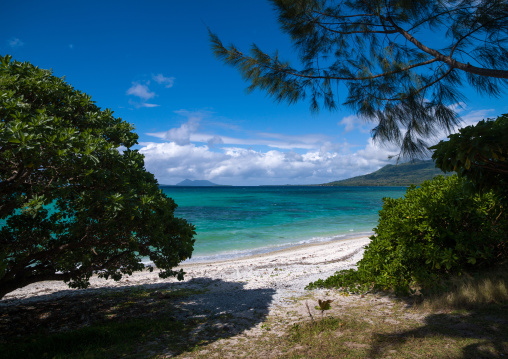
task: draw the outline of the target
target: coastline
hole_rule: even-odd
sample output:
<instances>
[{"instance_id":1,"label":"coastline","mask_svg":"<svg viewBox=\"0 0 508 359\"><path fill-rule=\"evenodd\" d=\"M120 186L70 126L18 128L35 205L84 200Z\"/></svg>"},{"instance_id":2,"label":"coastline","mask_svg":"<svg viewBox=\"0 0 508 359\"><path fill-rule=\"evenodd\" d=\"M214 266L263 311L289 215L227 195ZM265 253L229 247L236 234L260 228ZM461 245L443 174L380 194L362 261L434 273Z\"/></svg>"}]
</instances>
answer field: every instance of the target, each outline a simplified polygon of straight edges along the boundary
<instances>
[{"instance_id":1,"label":"coastline","mask_svg":"<svg viewBox=\"0 0 508 359\"><path fill-rule=\"evenodd\" d=\"M137 286L161 287L168 290L175 287L196 289L204 287L212 293L219 293L224 296L235 294L232 292L266 288L273 290L272 307L282 303L290 296L299 296L305 294L305 286L311 282L321 278L325 279L339 270L353 268L363 255L364 248L371 240L367 237L359 237L325 242L309 243L260 254L234 259L210 262L202 262L181 264L176 270L181 268L186 272L185 279L179 282L175 278L159 279L158 270L137 272L130 276L125 276L119 281L101 279L95 276L90 279L90 286L86 289L70 289L66 283L54 281L38 282L16 290L8 294L0 301L0 305L15 305L21 302L28 302L42 300L50 300L70 296L108 290L125 290Z\"/></svg>"},{"instance_id":2,"label":"coastline","mask_svg":"<svg viewBox=\"0 0 508 359\"><path fill-rule=\"evenodd\" d=\"M362 238L368 238L374 234L374 232L363 232L351 234L340 234L327 237L315 238L298 242L281 244L281 245L263 247L255 249L233 252L227 252L218 254L202 255L197 256L180 263L179 267L186 267L201 264L230 262L245 259L249 259L262 257L277 253L283 253L286 251L297 250L300 248L306 248L334 242L340 242L359 239Z\"/></svg>"},{"instance_id":3,"label":"coastline","mask_svg":"<svg viewBox=\"0 0 508 359\"><path fill-rule=\"evenodd\" d=\"M334 239L297 244L289 244L278 249L273 249L270 247L263 248L267 250L260 253L252 254L239 257L235 257L228 259L213 260L185 263L181 263L177 268L191 268L199 265L212 264L216 265L220 264L231 263L261 259L268 257L290 257L304 249L309 249L313 247L322 246L333 243L342 243L348 241L362 240L371 236L339 237L334 237Z\"/></svg>"}]
</instances>

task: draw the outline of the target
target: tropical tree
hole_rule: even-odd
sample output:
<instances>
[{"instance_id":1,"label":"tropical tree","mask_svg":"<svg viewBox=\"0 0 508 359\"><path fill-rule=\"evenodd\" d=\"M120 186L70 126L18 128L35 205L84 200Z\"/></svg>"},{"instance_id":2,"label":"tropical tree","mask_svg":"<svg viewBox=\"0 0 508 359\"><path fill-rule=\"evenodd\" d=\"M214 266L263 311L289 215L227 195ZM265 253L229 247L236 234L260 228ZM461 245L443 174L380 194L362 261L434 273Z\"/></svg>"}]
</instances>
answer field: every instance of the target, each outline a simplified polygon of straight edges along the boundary
<instances>
[{"instance_id":1,"label":"tropical tree","mask_svg":"<svg viewBox=\"0 0 508 359\"><path fill-rule=\"evenodd\" d=\"M293 103L310 96L311 109L315 111L322 106L331 110L336 108L340 84L347 86L348 94L344 104L356 111L360 118L374 122L373 139L397 143L401 150L400 155L414 157L427 154L427 140L443 130L449 131L460 122L455 106L466 99L462 90L467 84L483 95L500 96L508 82L508 54L507 47L508 1L502 0L271 0L277 12L282 30L289 34L301 61L301 69L296 68L276 54L266 54L254 44L249 54L245 54L233 45L225 47L218 36L210 32L213 51L224 63L236 67L250 84L247 90L262 89L277 100Z\"/></svg>"},{"instance_id":2,"label":"tropical tree","mask_svg":"<svg viewBox=\"0 0 508 359\"><path fill-rule=\"evenodd\" d=\"M434 151L433 156L436 166L447 172L456 172L460 175L469 179L481 190L494 190L508 200L508 113L493 119L482 120L475 125L460 129L458 133L448 136L448 141L443 141L430 148Z\"/></svg>"},{"instance_id":3,"label":"tropical tree","mask_svg":"<svg viewBox=\"0 0 508 359\"><path fill-rule=\"evenodd\" d=\"M184 272L171 269L192 255L194 227L183 219L173 217L176 203L161 192L153 175L144 169L143 155L130 148L138 142L132 125L113 116L111 109L102 110L94 104L89 95L79 92L47 70L40 69L30 64L12 61L10 56L0 57L0 299L7 293L31 283L47 280L64 280L72 287L87 287L92 274L118 280L125 274L144 269L143 260L150 261L159 269L161 277L176 276L182 280Z\"/></svg>"}]
</instances>

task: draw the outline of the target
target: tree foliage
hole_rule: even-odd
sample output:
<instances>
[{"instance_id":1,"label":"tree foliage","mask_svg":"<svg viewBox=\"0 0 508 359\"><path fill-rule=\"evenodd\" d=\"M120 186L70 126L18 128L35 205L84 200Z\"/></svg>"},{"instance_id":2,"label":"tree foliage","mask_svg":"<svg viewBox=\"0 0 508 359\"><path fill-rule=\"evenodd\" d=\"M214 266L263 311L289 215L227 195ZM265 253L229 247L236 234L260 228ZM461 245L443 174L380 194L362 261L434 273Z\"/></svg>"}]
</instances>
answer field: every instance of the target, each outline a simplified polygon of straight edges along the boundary
<instances>
[{"instance_id":1,"label":"tree foliage","mask_svg":"<svg viewBox=\"0 0 508 359\"><path fill-rule=\"evenodd\" d=\"M474 125L460 129L458 133L448 136L449 141L443 141L430 148L434 150L433 156L436 166L447 172L456 172L461 176L468 178L476 185L477 189L484 190L493 189L508 201L508 113L494 119L483 120Z\"/></svg>"},{"instance_id":2,"label":"tree foliage","mask_svg":"<svg viewBox=\"0 0 508 359\"><path fill-rule=\"evenodd\" d=\"M483 95L500 96L508 82L508 51L506 46L508 30L508 2L504 0L272 0L283 31L289 34L303 66L300 70L280 58L278 54L268 55L254 44L248 56L234 46L224 46L217 35L210 33L214 54L224 62L237 68L250 85L248 90L261 89L277 100L293 103L310 96L311 110L318 110L321 105L333 111L337 106L339 83L344 82L349 91L344 104L356 111L361 118L375 122L373 133L375 139L397 143L401 149L400 155L414 157L427 153L427 139L444 130L448 131L461 121L452 107L466 98L459 89L467 84Z\"/></svg>"},{"instance_id":3,"label":"tree foliage","mask_svg":"<svg viewBox=\"0 0 508 359\"><path fill-rule=\"evenodd\" d=\"M161 192L153 175L145 170L143 156L137 151L129 148L138 142L131 124L114 117L111 109L102 110L94 104L90 96L74 89L63 80L52 75L51 71L40 69L30 64L12 61L10 56L0 58L0 298L14 289L42 280L65 280L72 287L87 287L91 274L96 273L101 277L119 280L122 276L144 268L142 257L148 258L159 268L161 277L176 276L182 280L184 272L171 269L192 255L194 227L182 219L174 217L175 203Z\"/></svg>"},{"instance_id":4,"label":"tree foliage","mask_svg":"<svg viewBox=\"0 0 508 359\"><path fill-rule=\"evenodd\" d=\"M374 230L375 234L366 249L362 260L358 262L358 270L345 270L338 272L330 278L312 283L309 287L339 287L355 290L372 287L395 290L406 295L412 288L431 289L438 284L440 279L451 274L459 274L464 271L475 270L492 265L503 260L507 253L508 216L491 191L481 195L475 194L463 187L466 180L455 175L448 177L439 176L430 181L424 182L420 188L411 185L404 197L399 199L385 198L378 225Z\"/></svg>"}]
</instances>

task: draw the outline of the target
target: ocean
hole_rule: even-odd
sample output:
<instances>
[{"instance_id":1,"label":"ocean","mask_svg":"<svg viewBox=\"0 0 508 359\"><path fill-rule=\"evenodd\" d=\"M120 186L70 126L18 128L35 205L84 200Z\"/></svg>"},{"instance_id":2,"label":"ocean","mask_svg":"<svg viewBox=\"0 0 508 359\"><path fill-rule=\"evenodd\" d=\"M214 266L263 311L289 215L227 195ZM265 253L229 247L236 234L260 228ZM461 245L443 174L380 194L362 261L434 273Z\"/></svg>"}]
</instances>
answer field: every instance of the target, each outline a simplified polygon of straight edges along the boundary
<instances>
[{"instance_id":1,"label":"ocean","mask_svg":"<svg viewBox=\"0 0 508 359\"><path fill-rule=\"evenodd\" d=\"M344 239L372 234L378 220L378 213L382 206L382 198L387 197L398 198L404 195L407 187L339 187L293 186L225 187L185 187L170 186L161 188L164 193L175 200L178 206L175 215L184 218L196 227L196 241L192 258L186 262L197 262L229 259L281 249L301 244Z\"/></svg>"}]
</instances>

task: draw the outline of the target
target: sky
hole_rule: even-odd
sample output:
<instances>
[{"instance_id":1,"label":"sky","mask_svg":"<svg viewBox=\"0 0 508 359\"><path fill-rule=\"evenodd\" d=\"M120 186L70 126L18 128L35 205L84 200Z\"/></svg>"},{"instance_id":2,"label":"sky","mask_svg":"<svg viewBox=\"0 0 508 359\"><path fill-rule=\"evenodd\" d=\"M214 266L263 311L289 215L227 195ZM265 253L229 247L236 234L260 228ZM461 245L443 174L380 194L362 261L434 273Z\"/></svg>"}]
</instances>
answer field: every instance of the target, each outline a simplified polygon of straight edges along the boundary
<instances>
[{"instance_id":1,"label":"sky","mask_svg":"<svg viewBox=\"0 0 508 359\"><path fill-rule=\"evenodd\" d=\"M317 114L310 113L308 101L295 104L277 103L260 91L246 93L247 85L236 70L221 63L212 54L207 28L217 34L226 45L232 43L246 53L253 43L269 54L278 50L282 57L298 65L296 53L288 36L280 31L276 13L269 2L264 0L235 0L95 1L0 1L0 55L10 54L17 61L27 61L41 68L52 69L55 76L62 77L76 89L89 94L99 107L112 109L115 115L134 125L139 138L137 148L145 157L145 168L156 176L160 184L175 184L185 179L206 180L225 185L258 185L319 184L370 173L395 160L387 157L398 152L393 146L373 143L369 133L375 124L360 121L353 111L342 105L334 113L323 110ZM508 106L504 100L478 97L473 91L466 90L468 101L461 104L460 114L465 125L508 112ZM346 99L346 93L339 93L339 98Z\"/></svg>"}]
</instances>

